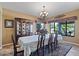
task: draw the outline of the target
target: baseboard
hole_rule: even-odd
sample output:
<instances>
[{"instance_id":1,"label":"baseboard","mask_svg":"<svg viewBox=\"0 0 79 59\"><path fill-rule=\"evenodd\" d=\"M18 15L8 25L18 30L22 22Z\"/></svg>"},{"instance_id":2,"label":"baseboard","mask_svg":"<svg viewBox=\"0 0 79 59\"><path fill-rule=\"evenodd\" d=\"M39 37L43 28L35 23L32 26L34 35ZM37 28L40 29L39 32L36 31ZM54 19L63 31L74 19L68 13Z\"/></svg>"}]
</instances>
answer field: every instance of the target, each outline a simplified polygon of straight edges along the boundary
<instances>
[{"instance_id":1,"label":"baseboard","mask_svg":"<svg viewBox=\"0 0 79 59\"><path fill-rule=\"evenodd\" d=\"M8 46L13 44L14 43L10 43L2 45L2 47Z\"/></svg>"},{"instance_id":2,"label":"baseboard","mask_svg":"<svg viewBox=\"0 0 79 59\"><path fill-rule=\"evenodd\" d=\"M62 41L68 43L79 46L79 44L71 42L66 41Z\"/></svg>"}]
</instances>

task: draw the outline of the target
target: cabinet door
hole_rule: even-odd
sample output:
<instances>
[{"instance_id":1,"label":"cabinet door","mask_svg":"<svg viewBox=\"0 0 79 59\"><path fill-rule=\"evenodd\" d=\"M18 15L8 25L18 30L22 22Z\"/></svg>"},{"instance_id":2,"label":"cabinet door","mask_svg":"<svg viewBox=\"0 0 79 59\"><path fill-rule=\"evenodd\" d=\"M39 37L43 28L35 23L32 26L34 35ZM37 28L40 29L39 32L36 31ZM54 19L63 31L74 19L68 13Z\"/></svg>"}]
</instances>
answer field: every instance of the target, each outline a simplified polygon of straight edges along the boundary
<instances>
[{"instance_id":1,"label":"cabinet door","mask_svg":"<svg viewBox=\"0 0 79 59\"><path fill-rule=\"evenodd\" d=\"M16 25L17 27L16 26L17 35L21 35L21 25L20 21L17 21Z\"/></svg>"},{"instance_id":2,"label":"cabinet door","mask_svg":"<svg viewBox=\"0 0 79 59\"><path fill-rule=\"evenodd\" d=\"M22 35L24 35L25 37L26 33L26 22L24 20L21 25L22 25Z\"/></svg>"},{"instance_id":3,"label":"cabinet door","mask_svg":"<svg viewBox=\"0 0 79 59\"><path fill-rule=\"evenodd\" d=\"M19 18L15 18L15 40L17 45L18 40L19 36L20 38L22 34L21 30L22 32L21 26L22 28L21 23L21 22Z\"/></svg>"},{"instance_id":4,"label":"cabinet door","mask_svg":"<svg viewBox=\"0 0 79 59\"><path fill-rule=\"evenodd\" d=\"M26 31L27 35L30 35L30 24L26 23Z\"/></svg>"}]
</instances>

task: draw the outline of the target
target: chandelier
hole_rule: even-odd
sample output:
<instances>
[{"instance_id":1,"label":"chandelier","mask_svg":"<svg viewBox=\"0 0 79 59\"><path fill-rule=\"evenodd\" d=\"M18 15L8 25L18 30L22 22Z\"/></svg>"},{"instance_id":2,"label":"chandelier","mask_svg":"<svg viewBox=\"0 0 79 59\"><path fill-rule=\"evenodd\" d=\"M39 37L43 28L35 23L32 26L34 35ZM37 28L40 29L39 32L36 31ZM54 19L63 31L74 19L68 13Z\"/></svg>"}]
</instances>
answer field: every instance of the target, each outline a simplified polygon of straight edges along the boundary
<instances>
[{"instance_id":1,"label":"chandelier","mask_svg":"<svg viewBox=\"0 0 79 59\"><path fill-rule=\"evenodd\" d=\"M40 18L42 19L46 19L48 15L48 12L47 12L45 7L47 6L43 6L43 8L40 14Z\"/></svg>"}]
</instances>

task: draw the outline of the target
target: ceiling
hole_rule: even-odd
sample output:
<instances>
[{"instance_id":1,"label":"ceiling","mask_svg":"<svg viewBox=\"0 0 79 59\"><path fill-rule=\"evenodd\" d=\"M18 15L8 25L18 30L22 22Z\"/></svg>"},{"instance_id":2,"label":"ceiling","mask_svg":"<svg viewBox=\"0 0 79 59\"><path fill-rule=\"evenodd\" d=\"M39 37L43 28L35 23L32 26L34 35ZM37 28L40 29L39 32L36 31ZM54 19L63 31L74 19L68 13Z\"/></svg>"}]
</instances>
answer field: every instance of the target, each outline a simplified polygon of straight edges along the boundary
<instances>
[{"instance_id":1,"label":"ceiling","mask_svg":"<svg viewBox=\"0 0 79 59\"><path fill-rule=\"evenodd\" d=\"M1 4L3 8L5 8L15 11L24 13L35 16L39 16L40 13L42 9L42 6L45 5L46 7L47 12L48 10L48 15L49 17L57 15L62 14L66 12L71 11L77 9L79 9L79 2L0 2L0 6Z\"/></svg>"}]
</instances>

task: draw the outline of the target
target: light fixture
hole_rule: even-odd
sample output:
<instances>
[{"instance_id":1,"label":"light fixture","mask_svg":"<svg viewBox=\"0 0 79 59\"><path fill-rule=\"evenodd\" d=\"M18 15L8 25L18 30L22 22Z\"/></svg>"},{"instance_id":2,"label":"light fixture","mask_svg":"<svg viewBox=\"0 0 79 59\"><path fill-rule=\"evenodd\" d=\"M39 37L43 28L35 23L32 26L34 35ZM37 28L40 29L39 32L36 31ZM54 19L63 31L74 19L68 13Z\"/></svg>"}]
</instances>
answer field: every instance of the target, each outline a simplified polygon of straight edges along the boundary
<instances>
[{"instance_id":1,"label":"light fixture","mask_svg":"<svg viewBox=\"0 0 79 59\"><path fill-rule=\"evenodd\" d=\"M47 6L43 6L43 8L40 14L40 18L45 19L47 18L48 14L48 12L47 12L45 7Z\"/></svg>"}]
</instances>

